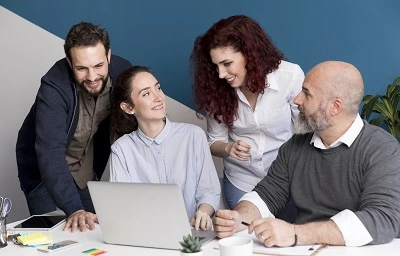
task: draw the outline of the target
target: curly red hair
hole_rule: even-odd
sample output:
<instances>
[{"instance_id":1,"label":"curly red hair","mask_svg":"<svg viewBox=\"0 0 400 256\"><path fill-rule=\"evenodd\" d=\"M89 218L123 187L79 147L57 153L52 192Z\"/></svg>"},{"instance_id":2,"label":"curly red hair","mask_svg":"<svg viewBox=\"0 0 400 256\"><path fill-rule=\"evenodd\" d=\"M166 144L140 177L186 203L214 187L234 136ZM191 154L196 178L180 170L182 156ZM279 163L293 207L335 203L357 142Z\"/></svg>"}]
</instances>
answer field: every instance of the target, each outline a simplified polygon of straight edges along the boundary
<instances>
[{"instance_id":1,"label":"curly red hair","mask_svg":"<svg viewBox=\"0 0 400 256\"><path fill-rule=\"evenodd\" d=\"M236 15L221 20L216 23L204 34L200 36L195 40L193 50L190 59L191 69L194 76L194 84L193 88L194 100L197 106L197 114L204 110L220 123L223 122L231 129L235 118L237 118L238 104L238 97L235 89L230 86L225 79L220 79L215 64L211 63L210 50L222 47L231 47L243 54L247 62L246 66L247 72L246 78L247 86L251 92L258 93L264 93L265 87L265 75L277 69L281 61L284 57L281 51L275 47L272 41L268 35L255 20L243 15Z\"/></svg>"}]
</instances>

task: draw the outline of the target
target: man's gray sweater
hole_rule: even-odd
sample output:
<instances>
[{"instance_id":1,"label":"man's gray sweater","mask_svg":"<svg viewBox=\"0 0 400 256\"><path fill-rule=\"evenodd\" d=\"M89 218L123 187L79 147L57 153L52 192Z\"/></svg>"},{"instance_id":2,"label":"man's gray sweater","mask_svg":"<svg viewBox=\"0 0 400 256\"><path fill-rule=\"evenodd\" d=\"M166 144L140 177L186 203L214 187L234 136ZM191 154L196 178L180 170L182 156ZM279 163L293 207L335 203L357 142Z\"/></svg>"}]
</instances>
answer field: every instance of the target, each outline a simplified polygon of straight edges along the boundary
<instances>
[{"instance_id":1,"label":"man's gray sweater","mask_svg":"<svg viewBox=\"0 0 400 256\"><path fill-rule=\"evenodd\" d=\"M268 174L254 189L264 201L271 212L275 215L282 210L291 197L298 210L296 222L300 224L315 221L327 220L338 213L346 209L353 211L367 229L373 239L372 244L388 243L399 234L400 226L400 146L397 140L381 128L371 125L364 121L364 126L360 133L350 147L344 144L337 147L323 150L315 147L310 143L313 134L295 135L280 148L277 158L270 167Z\"/></svg>"}]
</instances>

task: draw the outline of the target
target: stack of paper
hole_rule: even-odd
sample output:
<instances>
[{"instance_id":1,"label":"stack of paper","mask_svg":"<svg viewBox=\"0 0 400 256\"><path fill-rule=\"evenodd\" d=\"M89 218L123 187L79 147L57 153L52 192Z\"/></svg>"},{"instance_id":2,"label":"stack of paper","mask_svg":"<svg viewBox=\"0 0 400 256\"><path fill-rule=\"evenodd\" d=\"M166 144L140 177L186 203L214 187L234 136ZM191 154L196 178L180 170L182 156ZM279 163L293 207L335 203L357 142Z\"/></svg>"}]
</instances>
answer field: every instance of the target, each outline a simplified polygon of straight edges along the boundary
<instances>
[{"instance_id":1,"label":"stack of paper","mask_svg":"<svg viewBox=\"0 0 400 256\"><path fill-rule=\"evenodd\" d=\"M24 245L31 246L39 245L48 244L53 242L52 237L40 232L34 232L36 233L31 233L17 237L18 242L19 242Z\"/></svg>"}]
</instances>

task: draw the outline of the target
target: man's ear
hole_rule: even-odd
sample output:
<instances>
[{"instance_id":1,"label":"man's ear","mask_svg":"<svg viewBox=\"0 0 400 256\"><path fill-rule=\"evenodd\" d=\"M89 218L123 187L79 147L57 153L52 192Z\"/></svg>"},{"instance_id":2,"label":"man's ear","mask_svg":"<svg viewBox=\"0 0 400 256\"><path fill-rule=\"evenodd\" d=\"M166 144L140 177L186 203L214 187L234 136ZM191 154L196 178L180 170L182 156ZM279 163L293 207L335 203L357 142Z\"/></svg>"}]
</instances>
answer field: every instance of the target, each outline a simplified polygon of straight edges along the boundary
<instances>
[{"instance_id":1,"label":"man's ear","mask_svg":"<svg viewBox=\"0 0 400 256\"><path fill-rule=\"evenodd\" d=\"M108 62L110 65L111 55L111 50L110 48L107 55Z\"/></svg>"},{"instance_id":2,"label":"man's ear","mask_svg":"<svg viewBox=\"0 0 400 256\"><path fill-rule=\"evenodd\" d=\"M334 98L333 100L332 98L332 102L331 115L333 116L338 114L342 112L343 108L343 103L342 99L338 98Z\"/></svg>"},{"instance_id":3,"label":"man's ear","mask_svg":"<svg viewBox=\"0 0 400 256\"><path fill-rule=\"evenodd\" d=\"M125 102L123 102L120 104L120 108L127 114L130 115L134 114L134 108L129 104Z\"/></svg>"},{"instance_id":4,"label":"man's ear","mask_svg":"<svg viewBox=\"0 0 400 256\"><path fill-rule=\"evenodd\" d=\"M71 69L73 69L72 66L72 64L69 58L68 57L67 55L66 58L66 59Z\"/></svg>"}]
</instances>

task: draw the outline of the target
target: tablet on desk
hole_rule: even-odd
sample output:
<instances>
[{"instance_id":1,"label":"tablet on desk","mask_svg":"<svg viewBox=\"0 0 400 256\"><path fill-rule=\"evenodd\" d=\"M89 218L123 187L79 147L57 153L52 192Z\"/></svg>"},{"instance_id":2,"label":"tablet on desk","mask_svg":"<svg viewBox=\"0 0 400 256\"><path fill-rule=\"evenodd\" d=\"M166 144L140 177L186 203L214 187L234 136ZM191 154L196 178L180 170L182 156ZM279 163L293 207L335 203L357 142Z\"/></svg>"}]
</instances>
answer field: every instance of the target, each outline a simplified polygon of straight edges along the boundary
<instances>
[{"instance_id":1,"label":"tablet on desk","mask_svg":"<svg viewBox=\"0 0 400 256\"><path fill-rule=\"evenodd\" d=\"M61 216L41 215L33 215L19 224L12 229L16 230L37 231L50 231L52 230L61 224L65 222L66 218L66 216Z\"/></svg>"}]
</instances>

